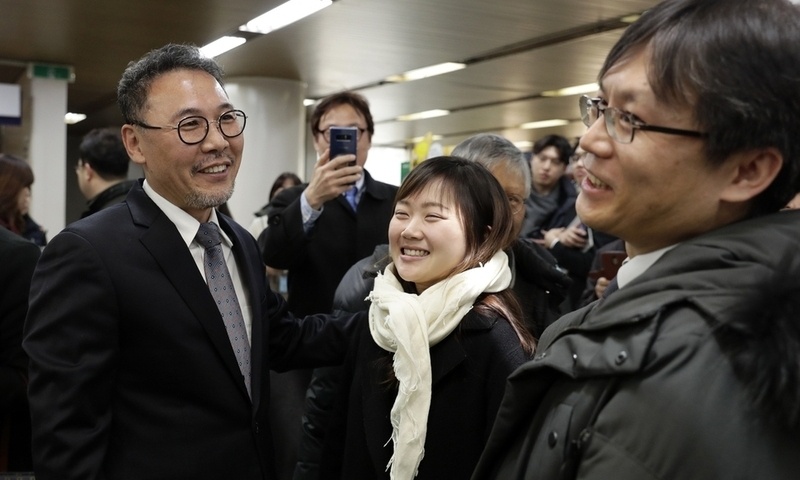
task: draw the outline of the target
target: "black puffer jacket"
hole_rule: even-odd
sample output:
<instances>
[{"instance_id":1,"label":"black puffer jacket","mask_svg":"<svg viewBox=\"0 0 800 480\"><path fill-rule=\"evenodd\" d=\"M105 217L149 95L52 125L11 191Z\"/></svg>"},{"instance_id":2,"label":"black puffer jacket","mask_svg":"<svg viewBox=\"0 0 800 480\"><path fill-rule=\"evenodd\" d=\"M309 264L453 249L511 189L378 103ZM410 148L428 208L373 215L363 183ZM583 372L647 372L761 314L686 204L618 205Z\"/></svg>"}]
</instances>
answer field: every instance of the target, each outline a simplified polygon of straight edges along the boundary
<instances>
[{"instance_id":1,"label":"black puffer jacket","mask_svg":"<svg viewBox=\"0 0 800 480\"><path fill-rule=\"evenodd\" d=\"M563 317L545 332L534 359L510 376L498 419L473 479L698 479L796 479L800 468L800 257L800 211L786 211L724 227L681 244L665 254L643 274L600 303L596 303Z\"/></svg>"}]
</instances>

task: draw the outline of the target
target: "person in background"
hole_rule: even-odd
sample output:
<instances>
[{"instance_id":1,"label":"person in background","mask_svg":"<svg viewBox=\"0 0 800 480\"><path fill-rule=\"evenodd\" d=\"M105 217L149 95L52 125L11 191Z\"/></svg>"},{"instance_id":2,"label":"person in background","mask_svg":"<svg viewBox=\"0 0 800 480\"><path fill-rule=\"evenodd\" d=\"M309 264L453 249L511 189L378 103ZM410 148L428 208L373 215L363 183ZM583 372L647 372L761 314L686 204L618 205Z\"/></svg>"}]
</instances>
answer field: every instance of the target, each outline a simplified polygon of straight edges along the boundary
<instances>
[{"instance_id":1,"label":"person in background","mask_svg":"<svg viewBox=\"0 0 800 480\"><path fill-rule=\"evenodd\" d=\"M512 275L512 288L521 304L525 324L537 339L547 326L558 318L560 304L567 295L572 280L560 269L555 258L543 247L533 242L518 239L507 252ZM451 155L475 161L484 165L498 181L505 192L512 210L515 237L519 237L525 215L524 201L530 194L530 170L521 151L508 140L498 135L490 134L479 134L468 138L457 145Z\"/></svg>"},{"instance_id":2,"label":"person in background","mask_svg":"<svg viewBox=\"0 0 800 480\"><path fill-rule=\"evenodd\" d=\"M602 300L560 318L544 332L534 358L510 376L498 419L472 480L501 479L683 479L795 479L800 468L800 319L800 211L783 209L800 186L800 48L800 6L787 0L666 0L648 10L626 28L605 59L598 76L599 92L579 99L580 114L588 129L581 139L587 173L576 207L585 224L625 240L628 258Z\"/></svg>"},{"instance_id":3,"label":"person in background","mask_svg":"<svg viewBox=\"0 0 800 480\"><path fill-rule=\"evenodd\" d=\"M326 441L327 452L320 470L321 478L366 479L468 479L491 427L507 375L528 358L535 341L525 327L514 295L509 287L512 277L505 251L516 237L512 214L503 189L488 170L480 164L456 157L436 157L425 161L413 169L398 190L393 217L388 227L390 263L375 279L370 298L369 320L363 319L361 333L347 351L345 401L338 405L342 414Z\"/></svg>"},{"instance_id":4,"label":"person in background","mask_svg":"<svg viewBox=\"0 0 800 480\"><path fill-rule=\"evenodd\" d=\"M586 176L586 169L583 162L587 154L585 150L582 149L578 142L575 146L573 153L570 157L570 161L568 169L568 174L572 179L573 183L579 192L581 184Z\"/></svg>"},{"instance_id":5,"label":"person in background","mask_svg":"<svg viewBox=\"0 0 800 480\"><path fill-rule=\"evenodd\" d=\"M32 275L41 251L36 245L5 228L0 226L0 298L0 472L28 472L32 470L30 416L26 392L28 381L28 359L22 348L23 325L28 307L28 297Z\"/></svg>"},{"instance_id":6,"label":"person in background","mask_svg":"<svg viewBox=\"0 0 800 480\"><path fill-rule=\"evenodd\" d=\"M614 237L592 229L586 226L577 215L575 208L576 195L587 172L583 163L587 153L578 145L572 154L572 148L565 138L551 135L543 138L533 146L536 153L532 161L534 191L528 196L526 223L532 215L553 209L542 218L541 230L530 237L533 241L548 250L570 277L571 285L567 297L561 306L560 313L567 313L580 307L583 293L597 249L611 241ZM560 159L565 155L569 160L569 166L563 171ZM547 188L552 188L550 195L541 195ZM563 203L553 204L553 199Z\"/></svg>"},{"instance_id":7,"label":"person in background","mask_svg":"<svg viewBox=\"0 0 800 480\"><path fill-rule=\"evenodd\" d=\"M534 143L531 161L531 185L530 194L525 200L525 217L520 232L521 237L541 242L545 231L557 227L566 227L575 216L575 202L577 195L577 190L566 173L572 151L572 147L567 139L558 135L548 135L539 139Z\"/></svg>"},{"instance_id":8,"label":"person in background","mask_svg":"<svg viewBox=\"0 0 800 480\"><path fill-rule=\"evenodd\" d=\"M286 298L288 294L288 271L284 269L278 269L267 266L266 269L269 283L272 290L280 293ZM277 177L273 183L269 193L268 201L271 202L275 195L288 188L301 185L302 181L297 175L291 172L284 172ZM268 209L270 205L268 202L262 209L255 213L256 216L251 223L248 229L256 239L268 225Z\"/></svg>"},{"instance_id":9,"label":"person in background","mask_svg":"<svg viewBox=\"0 0 800 480\"><path fill-rule=\"evenodd\" d=\"M290 308L296 314L331 312L334 290L344 274L351 265L371 253L376 245L387 242L386 227L391 217L393 199L398 187L374 180L364 168L371 146L374 124L367 100L355 92L341 92L325 98L315 108L310 121L311 129L318 158L310 183L283 190L272 199L268 207L269 227L263 230L258 239L265 262L268 266L289 270L288 287L288 300ZM350 126L358 129L357 154L329 158L329 143L330 127ZM355 186L354 208L345 197L345 192L352 191Z\"/></svg>"},{"instance_id":10,"label":"person in background","mask_svg":"<svg viewBox=\"0 0 800 480\"><path fill-rule=\"evenodd\" d=\"M268 203L262 207L259 211L255 212L255 216L248 229L254 238L258 238L261 233L268 225L268 212L269 204L276 194L288 188L301 185L302 181L297 175L291 172L283 172L275 179L270 189L268 197Z\"/></svg>"},{"instance_id":11,"label":"person in background","mask_svg":"<svg viewBox=\"0 0 800 480\"><path fill-rule=\"evenodd\" d=\"M36 480L121 479L265 480L276 478L269 410L269 371L342 363L356 320L317 316L298 319L288 312L284 298L268 289L257 243L246 229L215 209L230 198L242 159L246 114L233 105L224 88L220 66L193 46L168 44L127 65L118 86L118 102L123 119L122 138L131 160L141 166L146 178L132 188L125 201L71 224L54 237L42 254L33 276L23 346L30 359L28 391L32 418L34 463Z\"/></svg>"},{"instance_id":12,"label":"person in background","mask_svg":"<svg viewBox=\"0 0 800 480\"><path fill-rule=\"evenodd\" d=\"M42 227L33 220L29 214L31 195L31 187L34 181L33 171L25 160L13 155L0 153L0 226L27 239L42 248L47 244L46 233Z\"/></svg>"},{"instance_id":13,"label":"person in background","mask_svg":"<svg viewBox=\"0 0 800 480\"><path fill-rule=\"evenodd\" d=\"M287 301L292 312L299 315L332 311L334 291L349 267L372 252L377 244L387 243L386 229L392 214L392 204L397 187L375 180L363 167L367 160L375 124L367 100L355 92L341 92L325 98L319 102L310 118L310 128L318 158L309 183L283 190L272 199L267 207L269 227L262 231L258 240L266 265L276 269L288 270L288 288ZM297 412L281 416L287 426L281 441L284 462L280 475L281 480L291 478L296 465L297 448L302 430L301 421L303 401L311 376L311 370L303 372L292 372L294 376L303 375L303 380L296 383L296 389L285 389L278 393L283 397L282 402L295 408ZM357 154L330 158L330 131L332 127L357 127Z\"/></svg>"},{"instance_id":14,"label":"person in background","mask_svg":"<svg viewBox=\"0 0 800 480\"><path fill-rule=\"evenodd\" d=\"M122 141L119 129L109 128L92 129L83 137L79 147L79 159L75 167L78 184L80 191L87 200L87 208L81 215L82 219L112 205L123 201L130 190L137 182L127 179L130 161L128 154Z\"/></svg>"}]
</instances>

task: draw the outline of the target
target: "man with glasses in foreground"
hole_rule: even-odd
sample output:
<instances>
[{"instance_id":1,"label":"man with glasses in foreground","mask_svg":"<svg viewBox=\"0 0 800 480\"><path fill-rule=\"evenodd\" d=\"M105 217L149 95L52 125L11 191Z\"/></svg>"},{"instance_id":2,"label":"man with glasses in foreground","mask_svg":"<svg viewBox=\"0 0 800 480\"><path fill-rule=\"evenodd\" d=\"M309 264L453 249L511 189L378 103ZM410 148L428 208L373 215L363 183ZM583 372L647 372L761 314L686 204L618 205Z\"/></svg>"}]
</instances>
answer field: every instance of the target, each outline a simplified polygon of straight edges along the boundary
<instances>
[{"instance_id":1,"label":"man with glasses in foreground","mask_svg":"<svg viewBox=\"0 0 800 480\"><path fill-rule=\"evenodd\" d=\"M580 109L588 129L580 144L589 154L584 161L587 173L576 205L586 225L619 236L627 243L629 259L617 273L618 289L589 306L565 316L544 332L533 360L512 374L490 440L472 479L795 479L800 468L800 309L800 212L779 211L797 191L800 168L800 49L800 8L786 0L669 0L647 11L623 33L599 72L600 90L596 98L581 98Z\"/></svg>"},{"instance_id":2,"label":"man with glasses in foreground","mask_svg":"<svg viewBox=\"0 0 800 480\"><path fill-rule=\"evenodd\" d=\"M29 396L32 411L34 468L37 479L274 479L274 463L268 415L269 370L341 362L349 323L311 316L299 321L290 315L282 298L268 289L257 244L248 231L215 209L231 197L242 154L246 114L232 105L224 89L220 66L189 45L167 45L128 65L118 86L118 101L125 123L120 132L130 158L143 168L146 179L133 187L125 201L74 223L58 234L44 251L33 278L23 346L30 358Z\"/></svg>"}]
</instances>

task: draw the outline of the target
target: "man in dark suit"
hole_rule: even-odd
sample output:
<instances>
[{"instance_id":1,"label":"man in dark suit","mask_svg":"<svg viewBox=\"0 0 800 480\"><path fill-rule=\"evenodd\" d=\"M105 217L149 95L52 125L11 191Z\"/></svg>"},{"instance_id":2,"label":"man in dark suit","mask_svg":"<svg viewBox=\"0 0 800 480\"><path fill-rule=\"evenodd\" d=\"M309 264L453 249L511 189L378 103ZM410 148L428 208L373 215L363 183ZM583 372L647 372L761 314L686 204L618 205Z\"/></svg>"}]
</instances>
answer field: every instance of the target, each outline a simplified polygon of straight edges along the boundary
<instances>
[{"instance_id":1,"label":"man in dark suit","mask_svg":"<svg viewBox=\"0 0 800 480\"><path fill-rule=\"evenodd\" d=\"M288 269L288 300L291 311L297 314L331 312L334 293L345 272L359 260L371 254L377 245L387 243L387 229L391 216L396 187L373 179L363 167L366 162L374 129L374 123L366 98L352 92L342 92L323 99L317 106L311 118L311 131L319 159L315 167L311 181L307 184L287 189L273 199L268 210L269 225L258 238L266 264L272 267ZM356 127L358 131L357 154L329 158L330 127ZM357 203L355 209L349 204L345 194L355 186ZM355 166L347 165L355 160Z\"/></svg>"},{"instance_id":2,"label":"man in dark suit","mask_svg":"<svg viewBox=\"0 0 800 480\"><path fill-rule=\"evenodd\" d=\"M0 367L0 472L15 471L27 471L31 470L30 424L26 394L27 373L27 358L22 348L22 330L28 306L28 296L32 274L41 250L36 244L0 226L0 286Z\"/></svg>"},{"instance_id":3,"label":"man in dark suit","mask_svg":"<svg viewBox=\"0 0 800 480\"><path fill-rule=\"evenodd\" d=\"M367 100L361 95L351 92L341 92L325 98L316 106L310 121L315 148L319 157L310 183L284 190L271 201L267 209L269 226L259 235L259 243L266 263L271 267L288 270L288 304L293 313L302 315L332 311L334 293L345 272L359 260L371 254L376 246L388 242L387 233L397 187L374 180L364 167L371 146L374 124ZM281 419L274 424L286 426L281 433L283 451L281 456L286 462L281 478L291 478L300 434L301 410L311 375L311 371L292 371L272 379L285 386L274 400L274 405L284 405L274 410ZM330 158L330 127L355 127L357 131L357 154ZM354 197L353 206L347 198L348 193Z\"/></svg>"},{"instance_id":4,"label":"man in dark suit","mask_svg":"<svg viewBox=\"0 0 800 480\"><path fill-rule=\"evenodd\" d=\"M142 167L146 178L132 189L126 201L70 225L52 240L35 271L23 345L30 358L30 387L36 479L240 479L261 480L273 478L274 463L268 418L269 368L303 367L342 360L348 322L315 317L297 320L287 312L285 301L266 287L263 265L255 241L245 229L214 209L230 198L241 159L246 116L232 105L222 85L220 66L188 45L167 45L128 65L118 86L118 102L125 120L121 134L130 158ZM223 276L229 284L231 308L220 308L209 290ZM212 248L194 238L205 230L222 230L222 243ZM242 360L251 374L247 375L232 346L251 353Z\"/></svg>"}]
</instances>

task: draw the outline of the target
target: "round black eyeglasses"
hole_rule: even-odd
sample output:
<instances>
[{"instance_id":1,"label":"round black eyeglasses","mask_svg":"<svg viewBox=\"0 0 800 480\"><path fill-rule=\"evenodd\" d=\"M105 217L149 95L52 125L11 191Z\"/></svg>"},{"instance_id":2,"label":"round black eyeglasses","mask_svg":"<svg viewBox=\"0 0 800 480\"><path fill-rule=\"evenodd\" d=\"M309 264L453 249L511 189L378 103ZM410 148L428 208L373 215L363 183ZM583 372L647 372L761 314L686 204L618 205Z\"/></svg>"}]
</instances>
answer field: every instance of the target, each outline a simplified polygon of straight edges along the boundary
<instances>
[{"instance_id":1,"label":"round black eyeglasses","mask_svg":"<svg viewBox=\"0 0 800 480\"><path fill-rule=\"evenodd\" d=\"M179 138L182 142L188 145L193 145L198 144L204 141L208 134L210 122L216 124L221 134L227 138L233 138L241 135L244 130L247 117L243 111L239 110L230 110L220 115L216 121L210 121L204 117L200 116L193 116L187 117L179 121L177 125L173 126L153 126L137 121L132 122L133 125L148 129L152 129L177 130Z\"/></svg>"}]
</instances>

